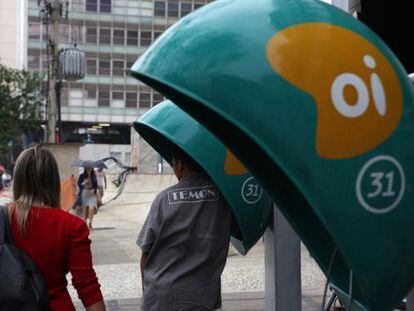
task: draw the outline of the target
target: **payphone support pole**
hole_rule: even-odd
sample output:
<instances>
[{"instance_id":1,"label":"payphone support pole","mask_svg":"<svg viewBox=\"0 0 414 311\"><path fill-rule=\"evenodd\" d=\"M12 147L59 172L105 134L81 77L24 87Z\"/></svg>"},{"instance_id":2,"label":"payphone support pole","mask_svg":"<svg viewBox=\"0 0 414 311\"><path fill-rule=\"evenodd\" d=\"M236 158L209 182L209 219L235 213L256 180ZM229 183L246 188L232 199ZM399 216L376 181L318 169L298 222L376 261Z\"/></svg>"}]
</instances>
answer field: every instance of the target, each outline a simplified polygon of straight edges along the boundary
<instances>
[{"instance_id":1,"label":"payphone support pole","mask_svg":"<svg viewBox=\"0 0 414 311\"><path fill-rule=\"evenodd\" d=\"M265 311L300 311L302 299L301 286L301 247L300 240L287 221L274 203L272 220L264 235L265 251Z\"/></svg>"}]
</instances>

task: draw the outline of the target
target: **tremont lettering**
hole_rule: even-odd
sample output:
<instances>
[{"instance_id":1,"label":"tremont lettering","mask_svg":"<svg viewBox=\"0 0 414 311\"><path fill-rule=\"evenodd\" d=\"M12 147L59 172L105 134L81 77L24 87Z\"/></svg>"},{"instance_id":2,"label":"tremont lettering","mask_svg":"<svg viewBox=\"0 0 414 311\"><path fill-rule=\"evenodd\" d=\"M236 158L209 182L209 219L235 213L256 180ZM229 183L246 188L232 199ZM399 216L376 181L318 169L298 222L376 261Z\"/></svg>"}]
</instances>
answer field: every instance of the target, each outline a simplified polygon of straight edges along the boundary
<instances>
[{"instance_id":1,"label":"tremont lettering","mask_svg":"<svg viewBox=\"0 0 414 311\"><path fill-rule=\"evenodd\" d=\"M185 188L169 191L168 194L169 204L187 203L205 201L216 201L220 198L217 190L215 186L204 186L202 187Z\"/></svg>"}]
</instances>

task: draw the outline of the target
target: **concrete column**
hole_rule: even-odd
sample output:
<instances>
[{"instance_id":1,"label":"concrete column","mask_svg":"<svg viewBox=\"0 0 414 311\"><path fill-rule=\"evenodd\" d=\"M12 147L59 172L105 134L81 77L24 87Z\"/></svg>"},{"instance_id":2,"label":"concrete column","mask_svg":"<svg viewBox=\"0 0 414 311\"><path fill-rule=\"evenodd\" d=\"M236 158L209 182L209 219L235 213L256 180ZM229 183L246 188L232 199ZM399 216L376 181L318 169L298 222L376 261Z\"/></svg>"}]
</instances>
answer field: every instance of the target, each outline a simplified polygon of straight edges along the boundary
<instances>
[{"instance_id":1,"label":"concrete column","mask_svg":"<svg viewBox=\"0 0 414 311\"><path fill-rule=\"evenodd\" d=\"M301 259L300 240L278 208L274 204L274 213L271 223L266 231L264 236L265 246L265 311L300 311L302 303L301 286Z\"/></svg>"}]
</instances>

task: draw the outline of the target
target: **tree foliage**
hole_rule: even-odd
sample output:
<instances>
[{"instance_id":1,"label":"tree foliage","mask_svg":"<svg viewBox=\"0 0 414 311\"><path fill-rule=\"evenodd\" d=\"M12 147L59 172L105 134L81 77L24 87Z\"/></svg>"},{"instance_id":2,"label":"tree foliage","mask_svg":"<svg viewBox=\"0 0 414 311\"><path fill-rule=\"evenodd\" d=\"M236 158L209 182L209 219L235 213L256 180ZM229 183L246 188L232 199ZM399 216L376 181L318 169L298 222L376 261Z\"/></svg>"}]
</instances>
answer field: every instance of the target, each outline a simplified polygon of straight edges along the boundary
<instances>
[{"instance_id":1,"label":"tree foliage","mask_svg":"<svg viewBox=\"0 0 414 311\"><path fill-rule=\"evenodd\" d=\"M8 68L0 64L0 162L6 162L8 157L8 146L10 141L18 139L24 134L33 131L39 130L41 121L44 102L40 90L41 79L39 75L25 70L17 70Z\"/></svg>"}]
</instances>

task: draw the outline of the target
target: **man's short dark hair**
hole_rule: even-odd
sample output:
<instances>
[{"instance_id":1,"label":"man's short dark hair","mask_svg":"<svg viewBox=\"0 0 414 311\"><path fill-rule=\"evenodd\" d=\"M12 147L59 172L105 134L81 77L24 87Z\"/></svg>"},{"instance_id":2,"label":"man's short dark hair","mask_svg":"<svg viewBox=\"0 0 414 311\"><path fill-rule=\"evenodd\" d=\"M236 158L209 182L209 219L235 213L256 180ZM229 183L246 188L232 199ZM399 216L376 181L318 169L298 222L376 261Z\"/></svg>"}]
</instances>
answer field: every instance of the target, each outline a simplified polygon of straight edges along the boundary
<instances>
[{"instance_id":1,"label":"man's short dark hair","mask_svg":"<svg viewBox=\"0 0 414 311\"><path fill-rule=\"evenodd\" d=\"M181 149L178 147L174 147L173 152L173 160L177 161L181 161L184 162L187 167L190 171L203 172L205 171L199 166L199 165L196 161Z\"/></svg>"}]
</instances>

